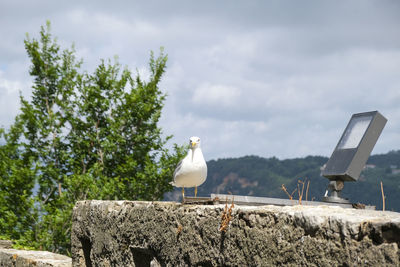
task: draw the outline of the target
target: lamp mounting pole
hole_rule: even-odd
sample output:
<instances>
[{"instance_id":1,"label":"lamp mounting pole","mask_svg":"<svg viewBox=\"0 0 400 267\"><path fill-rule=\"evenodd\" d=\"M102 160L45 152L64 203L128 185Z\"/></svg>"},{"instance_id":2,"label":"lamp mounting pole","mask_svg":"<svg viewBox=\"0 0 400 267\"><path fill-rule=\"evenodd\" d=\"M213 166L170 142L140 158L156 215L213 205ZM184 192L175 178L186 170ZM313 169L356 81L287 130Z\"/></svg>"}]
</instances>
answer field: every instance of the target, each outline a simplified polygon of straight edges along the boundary
<instances>
[{"instance_id":1,"label":"lamp mounting pole","mask_svg":"<svg viewBox=\"0 0 400 267\"><path fill-rule=\"evenodd\" d=\"M344 187L344 183L343 181L339 179L334 179L336 180L331 180L328 185L325 195L323 198L323 201L327 202L342 203L346 204L351 202L349 200L341 197L341 192ZM328 192L331 191L331 195L329 196L328 197Z\"/></svg>"}]
</instances>

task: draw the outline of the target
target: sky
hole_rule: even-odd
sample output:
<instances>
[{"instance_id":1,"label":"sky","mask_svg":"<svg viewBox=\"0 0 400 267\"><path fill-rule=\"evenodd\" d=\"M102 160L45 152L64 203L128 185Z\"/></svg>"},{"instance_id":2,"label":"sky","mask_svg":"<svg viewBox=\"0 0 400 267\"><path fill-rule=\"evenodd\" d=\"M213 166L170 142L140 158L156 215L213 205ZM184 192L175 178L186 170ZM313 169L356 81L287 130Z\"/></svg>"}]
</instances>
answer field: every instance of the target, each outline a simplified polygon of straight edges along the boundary
<instances>
[{"instance_id":1,"label":"sky","mask_svg":"<svg viewBox=\"0 0 400 267\"><path fill-rule=\"evenodd\" d=\"M199 136L202 141L202 149L206 160L254 155L284 159L315 155L330 156L352 114L377 110L389 120L373 151L374 154L400 149L400 1L375 0L331 1L260 1L183 1L62 1L40 0L34 1L0 0L0 126L8 127L19 112L19 95L30 98L32 81L29 75L30 63L23 44L27 32L30 37L37 38L41 27L49 20L52 30L62 48L70 48L73 43L78 57L84 60L83 69L92 72L102 59L112 59L117 55L121 64L147 78L150 50L157 55L163 46L168 57L167 69L160 86L167 95L160 124L165 135L174 135L170 143L186 144L191 136Z\"/></svg>"}]
</instances>

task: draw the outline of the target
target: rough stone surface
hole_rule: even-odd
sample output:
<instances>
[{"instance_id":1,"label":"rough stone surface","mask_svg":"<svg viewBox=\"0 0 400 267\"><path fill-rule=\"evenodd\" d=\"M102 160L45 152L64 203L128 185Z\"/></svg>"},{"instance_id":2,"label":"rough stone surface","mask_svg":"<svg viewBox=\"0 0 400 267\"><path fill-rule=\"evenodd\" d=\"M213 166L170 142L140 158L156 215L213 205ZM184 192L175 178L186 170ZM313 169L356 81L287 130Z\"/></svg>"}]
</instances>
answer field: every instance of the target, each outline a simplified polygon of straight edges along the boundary
<instances>
[{"instance_id":1,"label":"rough stone surface","mask_svg":"<svg viewBox=\"0 0 400 267\"><path fill-rule=\"evenodd\" d=\"M27 267L35 266L36 267L68 267L72 266L72 262L71 258L66 256L45 251L30 251L26 250L6 249L0 248L0 266L4 266Z\"/></svg>"},{"instance_id":2,"label":"rough stone surface","mask_svg":"<svg viewBox=\"0 0 400 267\"><path fill-rule=\"evenodd\" d=\"M13 242L10 240L0 240L0 248L12 248Z\"/></svg>"},{"instance_id":3,"label":"rough stone surface","mask_svg":"<svg viewBox=\"0 0 400 267\"><path fill-rule=\"evenodd\" d=\"M221 224L221 217L224 211L225 205L185 205L169 202L96 201L83 201L76 204L73 215L72 244L73 266L277 266L281 265L292 266L400 266L400 213L365 210L345 209L339 207L317 206L260 206L256 207L234 206L232 213L232 219L226 231L219 231Z\"/></svg>"}]
</instances>

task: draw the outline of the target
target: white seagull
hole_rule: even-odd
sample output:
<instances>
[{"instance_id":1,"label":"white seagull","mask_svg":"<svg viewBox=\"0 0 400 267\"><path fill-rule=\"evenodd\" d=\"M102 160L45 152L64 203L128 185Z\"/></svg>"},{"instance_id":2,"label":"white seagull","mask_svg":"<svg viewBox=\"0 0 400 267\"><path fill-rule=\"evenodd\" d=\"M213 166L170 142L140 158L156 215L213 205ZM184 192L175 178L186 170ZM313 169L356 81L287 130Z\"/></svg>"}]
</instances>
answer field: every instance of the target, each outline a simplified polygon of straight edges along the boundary
<instances>
[{"instance_id":1,"label":"white seagull","mask_svg":"<svg viewBox=\"0 0 400 267\"><path fill-rule=\"evenodd\" d=\"M182 187L182 202L184 197L184 188L191 187L195 187L195 198L197 195L197 186L199 186L205 182L207 174L207 166L202 153L200 146L200 138L195 136L190 138L190 148L187 154L184 159L180 161L177 167L174 172L174 181L170 183L176 187Z\"/></svg>"}]
</instances>

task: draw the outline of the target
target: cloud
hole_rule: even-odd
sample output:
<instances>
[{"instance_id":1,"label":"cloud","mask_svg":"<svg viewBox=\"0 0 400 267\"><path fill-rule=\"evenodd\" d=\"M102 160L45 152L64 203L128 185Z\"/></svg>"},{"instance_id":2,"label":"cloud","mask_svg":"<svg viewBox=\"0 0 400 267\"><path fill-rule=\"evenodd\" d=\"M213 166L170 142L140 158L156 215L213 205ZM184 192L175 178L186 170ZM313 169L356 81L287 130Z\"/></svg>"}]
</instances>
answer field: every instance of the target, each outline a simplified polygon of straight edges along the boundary
<instances>
[{"instance_id":1,"label":"cloud","mask_svg":"<svg viewBox=\"0 0 400 267\"><path fill-rule=\"evenodd\" d=\"M240 100L241 94L240 90L232 86L203 84L198 87L195 90L192 97L192 102L197 105L198 105L202 108L208 108L208 106L225 107L230 107L238 105Z\"/></svg>"},{"instance_id":2,"label":"cloud","mask_svg":"<svg viewBox=\"0 0 400 267\"><path fill-rule=\"evenodd\" d=\"M20 91L21 93L22 89L28 87L30 84L23 83L17 80L11 80L6 78L4 72L0 70L0 127L8 127L12 122L15 116L17 115L19 106L20 106L19 101Z\"/></svg>"},{"instance_id":3,"label":"cloud","mask_svg":"<svg viewBox=\"0 0 400 267\"><path fill-rule=\"evenodd\" d=\"M17 81L11 81L4 78L4 74L1 70L0 72L0 88L2 93L6 95L17 93L19 89L20 91L21 86L19 82Z\"/></svg>"},{"instance_id":4,"label":"cloud","mask_svg":"<svg viewBox=\"0 0 400 267\"><path fill-rule=\"evenodd\" d=\"M18 109L18 93L15 88L20 88L24 96L30 96L29 62L23 47L25 32L37 38L40 27L50 18L54 34L65 49L75 43L78 57L84 59L83 69L91 72L101 60L118 56L120 63L148 78L147 66L150 50L157 52L163 45L169 58L165 75L160 87L168 94L161 122L165 134L175 134L173 141L182 144L192 135L199 135L203 141L203 149L208 159L252 154L284 158L316 154L329 156L352 113L379 109L389 120L374 151L380 153L399 148L400 130L400 75L400 36L398 32L400 5L399 1L361 1L341 2L319 1L250 1L238 3L227 1L203 1L201 5L179 1L111 1L59 2L44 0L33 3L22 1L3 1L0 5L0 36L8 36L0 44L1 117L0 124L9 125Z\"/></svg>"}]
</instances>

